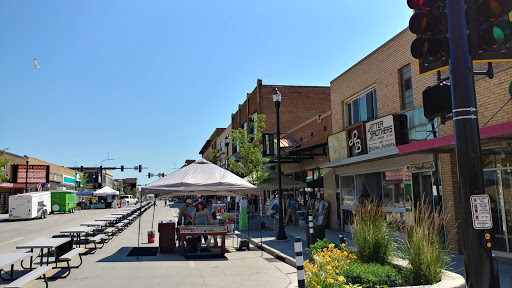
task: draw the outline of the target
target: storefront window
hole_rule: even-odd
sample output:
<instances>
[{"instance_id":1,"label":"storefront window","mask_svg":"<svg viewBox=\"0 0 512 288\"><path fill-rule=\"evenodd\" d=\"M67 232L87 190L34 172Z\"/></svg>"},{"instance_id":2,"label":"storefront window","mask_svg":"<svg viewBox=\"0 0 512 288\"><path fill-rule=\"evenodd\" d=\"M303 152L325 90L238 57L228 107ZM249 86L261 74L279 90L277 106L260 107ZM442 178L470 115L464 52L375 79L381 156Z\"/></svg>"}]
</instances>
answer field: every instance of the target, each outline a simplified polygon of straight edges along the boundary
<instances>
[{"instance_id":1,"label":"storefront window","mask_svg":"<svg viewBox=\"0 0 512 288\"><path fill-rule=\"evenodd\" d=\"M358 175L356 175L356 193L357 201L362 202L372 200L378 203L382 200L382 177L380 172L373 173Z\"/></svg>"},{"instance_id":2,"label":"storefront window","mask_svg":"<svg viewBox=\"0 0 512 288\"><path fill-rule=\"evenodd\" d=\"M355 204L355 183L354 176L342 176L344 177L340 177L340 187L342 203L343 206L354 206Z\"/></svg>"},{"instance_id":3,"label":"storefront window","mask_svg":"<svg viewBox=\"0 0 512 288\"><path fill-rule=\"evenodd\" d=\"M389 170L384 172L383 191L383 199L384 203L399 208L410 208L411 202L411 184L406 182L403 178L403 169L397 169L395 170ZM411 182L410 180L407 182Z\"/></svg>"}]
</instances>

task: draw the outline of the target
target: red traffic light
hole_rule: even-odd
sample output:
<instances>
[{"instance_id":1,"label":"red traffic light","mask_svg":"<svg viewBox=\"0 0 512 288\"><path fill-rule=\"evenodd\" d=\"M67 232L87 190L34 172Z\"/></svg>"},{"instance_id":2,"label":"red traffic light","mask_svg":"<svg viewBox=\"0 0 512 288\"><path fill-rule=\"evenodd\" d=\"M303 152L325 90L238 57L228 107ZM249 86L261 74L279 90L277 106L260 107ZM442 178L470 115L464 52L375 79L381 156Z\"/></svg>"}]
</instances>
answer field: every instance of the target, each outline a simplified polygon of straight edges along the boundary
<instances>
[{"instance_id":1,"label":"red traffic light","mask_svg":"<svg viewBox=\"0 0 512 288\"><path fill-rule=\"evenodd\" d=\"M429 10L432 6L432 0L407 0L407 3L410 8L416 10Z\"/></svg>"},{"instance_id":2,"label":"red traffic light","mask_svg":"<svg viewBox=\"0 0 512 288\"><path fill-rule=\"evenodd\" d=\"M161 176L164 177L166 175L163 173L161 173Z\"/></svg>"}]
</instances>

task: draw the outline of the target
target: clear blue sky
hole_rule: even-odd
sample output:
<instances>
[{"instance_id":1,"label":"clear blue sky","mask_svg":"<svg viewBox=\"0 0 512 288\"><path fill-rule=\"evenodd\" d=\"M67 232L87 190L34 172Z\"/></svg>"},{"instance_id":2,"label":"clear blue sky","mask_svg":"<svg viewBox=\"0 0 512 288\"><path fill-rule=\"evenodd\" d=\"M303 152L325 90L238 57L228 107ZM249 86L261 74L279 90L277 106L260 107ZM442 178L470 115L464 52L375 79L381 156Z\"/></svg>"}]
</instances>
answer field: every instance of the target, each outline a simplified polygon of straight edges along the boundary
<instances>
[{"instance_id":1,"label":"clear blue sky","mask_svg":"<svg viewBox=\"0 0 512 288\"><path fill-rule=\"evenodd\" d=\"M170 173L187 159L200 159L199 151L216 127L228 127L231 115L254 88L259 77L266 84L297 85L329 85L330 81L405 28L412 13L404 1L287 1L64 1L0 1L0 124L0 149L9 148L9 152L21 155L25 154L64 166L82 165L86 166L99 165L110 153L111 165L133 166L140 164L149 168L141 173L115 171L115 178L137 177L141 183L148 183L147 172ZM35 57L41 69L32 68Z\"/></svg>"}]
</instances>

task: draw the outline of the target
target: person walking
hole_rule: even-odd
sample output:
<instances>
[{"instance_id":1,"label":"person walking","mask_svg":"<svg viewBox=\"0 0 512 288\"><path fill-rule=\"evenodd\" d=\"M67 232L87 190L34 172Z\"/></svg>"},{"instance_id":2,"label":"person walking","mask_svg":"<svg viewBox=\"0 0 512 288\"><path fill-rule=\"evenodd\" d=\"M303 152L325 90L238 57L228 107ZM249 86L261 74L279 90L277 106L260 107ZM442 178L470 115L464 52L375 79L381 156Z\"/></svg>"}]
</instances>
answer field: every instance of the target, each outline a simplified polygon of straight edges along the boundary
<instances>
[{"instance_id":1,"label":"person walking","mask_svg":"<svg viewBox=\"0 0 512 288\"><path fill-rule=\"evenodd\" d=\"M297 201L295 200L293 195L290 195L286 203L287 213L287 215L285 219L285 224L286 226L289 221L290 215L292 218L294 227L296 224L296 217Z\"/></svg>"}]
</instances>

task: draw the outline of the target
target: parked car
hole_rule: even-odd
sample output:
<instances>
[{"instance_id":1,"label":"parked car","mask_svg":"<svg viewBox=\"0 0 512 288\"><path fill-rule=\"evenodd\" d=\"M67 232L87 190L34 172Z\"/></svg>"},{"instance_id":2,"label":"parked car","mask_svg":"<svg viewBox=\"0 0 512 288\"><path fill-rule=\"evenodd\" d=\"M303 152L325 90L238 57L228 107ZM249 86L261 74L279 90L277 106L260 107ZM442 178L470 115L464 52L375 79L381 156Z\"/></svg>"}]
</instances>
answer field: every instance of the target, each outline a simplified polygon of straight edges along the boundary
<instances>
[{"instance_id":1,"label":"parked car","mask_svg":"<svg viewBox=\"0 0 512 288\"><path fill-rule=\"evenodd\" d=\"M120 197L120 201L126 200L128 206L129 205L136 205L138 203L138 199L136 198L132 195L121 195Z\"/></svg>"}]
</instances>

